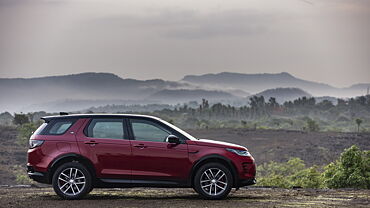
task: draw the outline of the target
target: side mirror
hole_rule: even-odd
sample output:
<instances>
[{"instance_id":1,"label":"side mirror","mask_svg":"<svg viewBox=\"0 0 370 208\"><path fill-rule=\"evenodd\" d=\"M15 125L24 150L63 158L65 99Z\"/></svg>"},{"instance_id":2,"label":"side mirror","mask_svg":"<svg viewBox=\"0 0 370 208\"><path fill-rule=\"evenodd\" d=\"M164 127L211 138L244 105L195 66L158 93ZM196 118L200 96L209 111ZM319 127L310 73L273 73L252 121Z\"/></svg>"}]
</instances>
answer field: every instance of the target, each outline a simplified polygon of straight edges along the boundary
<instances>
[{"instance_id":1,"label":"side mirror","mask_svg":"<svg viewBox=\"0 0 370 208\"><path fill-rule=\"evenodd\" d=\"M181 143L179 138L177 136L173 135L169 135L166 139L166 142L173 144L180 144Z\"/></svg>"}]
</instances>

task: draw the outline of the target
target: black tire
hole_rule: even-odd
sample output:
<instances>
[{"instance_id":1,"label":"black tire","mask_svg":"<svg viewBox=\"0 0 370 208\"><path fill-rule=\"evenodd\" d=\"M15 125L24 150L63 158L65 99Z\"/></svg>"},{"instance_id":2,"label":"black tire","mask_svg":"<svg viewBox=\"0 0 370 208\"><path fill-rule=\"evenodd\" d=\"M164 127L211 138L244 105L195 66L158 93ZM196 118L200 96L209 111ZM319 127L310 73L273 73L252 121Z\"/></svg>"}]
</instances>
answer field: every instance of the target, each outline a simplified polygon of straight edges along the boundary
<instances>
[{"instance_id":1,"label":"black tire","mask_svg":"<svg viewBox=\"0 0 370 208\"><path fill-rule=\"evenodd\" d=\"M207 163L199 168L194 176L194 180L193 187L200 196L205 199L210 199L214 200L226 198L232 189L232 185L234 181L230 170L223 165L219 163ZM219 170L226 175L218 180L214 180L216 181L211 183L212 179L217 179L221 175L215 175ZM200 182L204 181L204 177L208 177L210 175L209 182ZM202 188L202 183L203 183L203 187L210 185L208 191L207 188ZM210 170L215 172L211 173L209 172ZM216 176L217 177L213 178L211 175ZM225 185L222 187L220 186Z\"/></svg>"},{"instance_id":2,"label":"black tire","mask_svg":"<svg viewBox=\"0 0 370 208\"><path fill-rule=\"evenodd\" d=\"M70 162L63 164L57 168L53 175L52 182L53 188L57 195L64 199L72 200L75 199L80 199L87 195L93 189L92 182L92 177L90 172L85 166L80 163L76 162ZM70 178L68 173L70 170L72 174ZM69 195L68 193L72 191ZM67 175L66 177L66 173L67 171ZM60 190L63 189L65 190Z\"/></svg>"}]
</instances>

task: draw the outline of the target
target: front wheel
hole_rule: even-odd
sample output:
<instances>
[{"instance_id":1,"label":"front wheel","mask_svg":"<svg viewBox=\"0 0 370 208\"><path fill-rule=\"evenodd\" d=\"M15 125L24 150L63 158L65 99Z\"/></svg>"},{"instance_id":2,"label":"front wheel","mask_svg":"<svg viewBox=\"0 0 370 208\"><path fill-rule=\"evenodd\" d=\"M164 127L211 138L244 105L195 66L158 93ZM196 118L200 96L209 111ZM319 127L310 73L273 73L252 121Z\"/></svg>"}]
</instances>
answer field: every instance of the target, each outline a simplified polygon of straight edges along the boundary
<instances>
[{"instance_id":1,"label":"front wheel","mask_svg":"<svg viewBox=\"0 0 370 208\"><path fill-rule=\"evenodd\" d=\"M194 188L203 198L208 199L223 199L228 195L232 188L233 181L233 177L231 173L224 165L217 163L208 163L199 168L194 178Z\"/></svg>"},{"instance_id":2,"label":"front wheel","mask_svg":"<svg viewBox=\"0 0 370 208\"><path fill-rule=\"evenodd\" d=\"M92 178L90 172L81 164L77 162L70 162L62 165L55 171L53 176L52 183L54 191L63 199L79 199L89 193L92 189Z\"/></svg>"}]
</instances>

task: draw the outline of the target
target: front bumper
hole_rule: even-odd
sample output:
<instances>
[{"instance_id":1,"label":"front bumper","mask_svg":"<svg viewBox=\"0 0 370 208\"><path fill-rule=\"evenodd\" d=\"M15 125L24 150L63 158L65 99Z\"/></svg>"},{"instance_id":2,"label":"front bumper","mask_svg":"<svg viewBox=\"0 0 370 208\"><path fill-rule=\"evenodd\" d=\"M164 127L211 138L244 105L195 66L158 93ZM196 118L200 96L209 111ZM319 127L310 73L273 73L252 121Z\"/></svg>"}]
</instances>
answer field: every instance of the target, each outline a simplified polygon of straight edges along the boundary
<instances>
[{"instance_id":1,"label":"front bumper","mask_svg":"<svg viewBox=\"0 0 370 208\"><path fill-rule=\"evenodd\" d=\"M239 180L237 185L239 186L237 187L242 187L256 184L256 180L255 178L251 178L249 179L245 179Z\"/></svg>"}]
</instances>

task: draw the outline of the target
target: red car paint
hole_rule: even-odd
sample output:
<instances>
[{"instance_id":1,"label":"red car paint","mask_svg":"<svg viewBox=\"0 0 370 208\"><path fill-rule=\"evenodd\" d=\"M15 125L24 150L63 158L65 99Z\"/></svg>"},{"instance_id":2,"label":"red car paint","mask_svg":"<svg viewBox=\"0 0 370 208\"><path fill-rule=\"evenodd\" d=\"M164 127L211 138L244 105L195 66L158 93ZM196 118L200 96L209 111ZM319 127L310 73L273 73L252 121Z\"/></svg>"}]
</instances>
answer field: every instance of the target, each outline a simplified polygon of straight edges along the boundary
<instances>
[{"instance_id":1,"label":"red car paint","mask_svg":"<svg viewBox=\"0 0 370 208\"><path fill-rule=\"evenodd\" d=\"M244 151L248 149L241 146L224 142L208 140L188 138L183 134L184 142L180 144L174 144L166 142L142 141L138 141L133 138L131 131L130 119L148 119L154 122L163 122L155 117L132 115L81 115L57 116L44 118L46 122L61 119L75 119L75 122L62 135L34 134L29 140L44 140L42 145L28 150L28 172L30 177L35 180L44 183L52 183L52 179L53 171L65 161L76 160L80 160L87 164L92 172L97 187L114 186L135 186L132 181L136 182L141 181L144 183L139 185L144 187L147 181L173 181L173 185L166 183L155 183L159 186L169 186L192 187L192 182L195 172L204 161L218 161L228 166L228 168L234 172L234 182L233 187L237 187L254 184L256 168L254 160L252 156L241 156L225 149L228 148ZM126 119L128 135L126 139L91 138L87 136L85 131L92 119L110 117ZM115 184L98 181L101 179L123 179L124 183ZM165 126L169 128L174 126Z\"/></svg>"}]
</instances>

